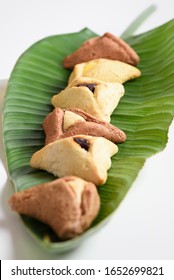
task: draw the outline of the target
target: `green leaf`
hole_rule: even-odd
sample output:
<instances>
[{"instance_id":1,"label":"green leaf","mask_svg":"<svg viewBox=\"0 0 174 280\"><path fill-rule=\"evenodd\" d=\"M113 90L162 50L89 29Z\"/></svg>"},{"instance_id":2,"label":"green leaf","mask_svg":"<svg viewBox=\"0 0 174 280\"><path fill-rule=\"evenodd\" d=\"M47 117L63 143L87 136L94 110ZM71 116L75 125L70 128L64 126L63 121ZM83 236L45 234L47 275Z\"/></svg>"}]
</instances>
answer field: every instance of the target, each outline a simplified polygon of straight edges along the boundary
<instances>
[{"instance_id":1,"label":"green leaf","mask_svg":"<svg viewBox=\"0 0 174 280\"><path fill-rule=\"evenodd\" d=\"M125 83L126 92L112 116L111 122L125 131L127 135L127 141L119 146L119 153L112 158L112 166L108 173L108 179L105 185L98 188L101 200L101 210L91 228L81 235L69 241L60 241L49 227L31 218L23 216L22 219L28 230L41 245L53 252L62 252L79 245L84 238L101 227L116 209L128 191L147 158L163 149L166 145L168 128L174 116L174 19L164 25L153 30L135 37L131 37L128 41L138 53L141 59L139 66L143 76L135 80ZM97 35L87 28L77 33L48 37L38 42L28 49L19 59L11 75L5 99L3 128L6 153L8 164L9 174L14 183L17 192L42 182L49 181L55 177L46 172L32 169L28 164L33 153L44 145L44 134L42 126L42 122L46 115L53 109L50 102L51 97L66 86L70 72L62 67L64 57L78 48L83 41Z\"/></svg>"},{"instance_id":2,"label":"green leaf","mask_svg":"<svg viewBox=\"0 0 174 280\"><path fill-rule=\"evenodd\" d=\"M145 10L136 18L133 21L126 29L122 34L121 37L124 39L129 37L133 35L134 35L134 34L139 27L141 26L144 21L146 21L149 16L154 12L155 12L157 7L153 4L154 5L151 5Z\"/></svg>"}]
</instances>

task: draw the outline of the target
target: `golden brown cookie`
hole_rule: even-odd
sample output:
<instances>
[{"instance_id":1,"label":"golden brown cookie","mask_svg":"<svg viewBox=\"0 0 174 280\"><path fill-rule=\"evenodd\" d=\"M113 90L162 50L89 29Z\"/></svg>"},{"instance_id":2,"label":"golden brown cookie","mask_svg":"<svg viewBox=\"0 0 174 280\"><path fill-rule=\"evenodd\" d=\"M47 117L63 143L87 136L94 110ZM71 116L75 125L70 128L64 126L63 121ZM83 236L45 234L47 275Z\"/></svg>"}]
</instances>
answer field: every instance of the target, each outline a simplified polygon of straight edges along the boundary
<instances>
[{"instance_id":1,"label":"golden brown cookie","mask_svg":"<svg viewBox=\"0 0 174 280\"><path fill-rule=\"evenodd\" d=\"M137 65L139 61L139 57L135 51L124 41L120 38L108 32L103 35L104 36L99 37L95 37L88 40L83 43L79 49L78 49L73 53L69 55L64 59L64 63L63 64L65 68L73 69L73 67L77 64L90 61L95 59L102 58L117 60L133 65Z\"/></svg>"},{"instance_id":2,"label":"golden brown cookie","mask_svg":"<svg viewBox=\"0 0 174 280\"><path fill-rule=\"evenodd\" d=\"M107 83L96 79L85 77L80 77L73 80L66 88L56 95L54 95L51 101L54 107L58 107L63 109L72 108L76 108L80 109L93 116L101 120L104 120L110 122L110 117L113 111L118 104L120 99L124 94L124 86L120 83Z\"/></svg>"},{"instance_id":3,"label":"golden brown cookie","mask_svg":"<svg viewBox=\"0 0 174 280\"><path fill-rule=\"evenodd\" d=\"M97 79L104 82L117 83L123 83L129 80L134 79L140 76L141 74L140 70L137 68L133 66L123 62L115 60L103 59L96 59L85 63L77 64L74 68L74 69L69 78L69 85L75 79L82 77L87 77L93 79Z\"/></svg>"},{"instance_id":4,"label":"golden brown cookie","mask_svg":"<svg viewBox=\"0 0 174 280\"><path fill-rule=\"evenodd\" d=\"M118 152L118 147L110 141L102 137L95 137L83 135L77 135L73 137L64 138L53 142L45 146L41 149L32 155L30 162L31 167L45 170L55 175L55 176L62 177L72 175L77 176L85 180L92 182L96 185L101 185L105 183L107 179L107 171L111 166L111 157Z\"/></svg>"},{"instance_id":5,"label":"golden brown cookie","mask_svg":"<svg viewBox=\"0 0 174 280\"><path fill-rule=\"evenodd\" d=\"M124 132L118 128L112 125L107 122L99 120L92 116L79 109L74 108L65 109L55 108L52 112L47 115L43 122L43 126L46 136L45 144L46 145L59 139L77 135L79 134L103 137L115 143L121 143L126 140L126 136Z\"/></svg>"},{"instance_id":6,"label":"golden brown cookie","mask_svg":"<svg viewBox=\"0 0 174 280\"><path fill-rule=\"evenodd\" d=\"M97 215L100 207L100 200L95 186L92 182L87 182L77 177L69 176L35 186L23 191L13 194L9 201L12 209L22 214L30 216L39 220L49 225L60 239L70 239L80 234L88 228Z\"/></svg>"}]
</instances>

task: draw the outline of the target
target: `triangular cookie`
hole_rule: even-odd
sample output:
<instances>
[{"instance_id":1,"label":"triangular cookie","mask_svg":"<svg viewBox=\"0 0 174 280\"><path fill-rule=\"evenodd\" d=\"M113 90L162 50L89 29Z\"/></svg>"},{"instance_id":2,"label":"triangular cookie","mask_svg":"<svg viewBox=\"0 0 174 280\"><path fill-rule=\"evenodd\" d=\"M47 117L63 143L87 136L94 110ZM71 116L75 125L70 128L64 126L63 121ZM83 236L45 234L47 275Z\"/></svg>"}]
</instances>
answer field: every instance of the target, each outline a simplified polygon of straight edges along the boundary
<instances>
[{"instance_id":1,"label":"triangular cookie","mask_svg":"<svg viewBox=\"0 0 174 280\"><path fill-rule=\"evenodd\" d=\"M46 145L59 139L77 135L79 134L95 136L99 137L103 137L115 143L121 143L126 140L126 136L124 132L118 128L105 121L101 121L79 109L74 108L65 109L55 108L52 112L47 115L43 122L43 127L46 135L46 139L45 143Z\"/></svg>"},{"instance_id":2,"label":"triangular cookie","mask_svg":"<svg viewBox=\"0 0 174 280\"><path fill-rule=\"evenodd\" d=\"M95 37L88 40L83 43L79 49L78 49L73 53L67 56L64 60L64 67L72 69L75 65L80 63L87 62L94 59L103 58L122 61L129 64L133 65L137 65L139 61L139 57L135 51L124 41L120 38L108 32L103 35L103 36L99 37Z\"/></svg>"},{"instance_id":3,"label":"triangular cookie","mask_svg":"<svg viewBox=\"0 0 174 280\"><path fill-rule=\"evenodd\" d=\"M115 60L103 59L96 59L85 63L77 64L74 68L74 69L69 78L69 83L70 83L75 79L79 78L80 77L86 77L100 80L104 82L119 83L123 83L129 80L134 79L140 76L141 74L140 70L137 68L133 66L123 62Z\"/></svg>"},{"instance_id":4,"label":"triangular cookie","mask_svg":"<svg viewBox=\"0 0 174 280\"><path fill-rule=\"evenodd\" d=\"M68 176L63 178L57 179L51 182L45 183L35 186L23 191L15 193L10 199L9 202L13 210L17 211L18 213L30 216L39 220L49 225L61 239L68 239L72 238L81 233L89 227L97 215L100 207L100 200L95 185L89 182L87 182L77 177L72 176Z\"/></svg>"},{"instance_id":5,"label":"triangular cookie","mask_svg":"<svg viewBox=\"0 0 174 280\"><path fill-rule=\"evenodd\" d=\"M72 175L77 176L85 180L92 182L96 185L100 185L105 183L107 178L107 171L111 166L111 157L118 152L118 147L110 141L102 137L95 137L83 135L76 135L78 136L61 139L47 145L40 150L33 154L30 163L31 167L45 170L55 175L55 176L62 177Z\"/></svg>"},{"instance_id":6,"label":"triangular cookie","mask_svg":"<svg viewBox=\"0 0 174 280\"><path fill-rule=\"evenodd\" d=\"M124 86L120 83L109 83L103 82L92 78L82 77L72 81L72 83L59 93L53 97L51 101L54 107L58 107L63 109L70 108L77 108L82 110L101 120L110 121L110 116L118 104L120 99L124 93Z\"/></svg>"}]
</instances>

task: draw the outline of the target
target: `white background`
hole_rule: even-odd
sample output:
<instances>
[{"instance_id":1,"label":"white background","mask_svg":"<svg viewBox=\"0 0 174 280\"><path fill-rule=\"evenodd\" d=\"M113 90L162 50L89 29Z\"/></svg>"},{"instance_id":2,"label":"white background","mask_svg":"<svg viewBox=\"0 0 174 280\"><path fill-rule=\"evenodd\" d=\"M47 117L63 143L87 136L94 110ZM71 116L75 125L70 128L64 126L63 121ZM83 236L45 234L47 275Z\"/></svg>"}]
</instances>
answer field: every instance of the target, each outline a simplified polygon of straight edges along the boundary
<instances>
[{"instance_id":1,"label":"white background","mask_svg":"<svg viewBox=\"0 0 174 280\"><path fill-rule=\"evenodd\" d=\"M7 176L5 169L5 159L2 140L2 132L0 139L0 259L7 259L92 259L174 259L174 220L173 216L174 210L174 174L173 170L174 162L174 125L170 126L169 142L165 150L148 160L137 178L128 194L108 224L99 231L87 239L76 249L72 251L61 255L55 254L51 254L41 249L26 232L18 216L11 211L8 205L7 201L13 191L13 187ZM0 46L0 79L8 79L15 63L19 56L32 44L40 39L51 35L78 31L86 26L101 35L107 31L111 32L119 36L138 15L146 8L152 4L156 4L157 9L142 25L136 33L140 33L160 25L173 18L173 0L157 1L125 0L119 1L113 0L101 1L90 0L86 1L72 0L24 0L1 0L0 7L0 37L1 41ZM1 89L0 100L0 110L2 113L3 103L3 93Z\"/></svg>"}]
</instances>

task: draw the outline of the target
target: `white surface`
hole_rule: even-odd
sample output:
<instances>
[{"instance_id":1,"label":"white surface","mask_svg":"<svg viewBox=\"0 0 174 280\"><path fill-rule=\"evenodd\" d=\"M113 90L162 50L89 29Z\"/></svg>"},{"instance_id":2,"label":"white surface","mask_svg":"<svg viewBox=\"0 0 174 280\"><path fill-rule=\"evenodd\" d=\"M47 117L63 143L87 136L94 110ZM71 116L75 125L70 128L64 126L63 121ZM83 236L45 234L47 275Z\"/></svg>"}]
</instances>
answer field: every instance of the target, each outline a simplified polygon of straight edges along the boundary
<instances>
[{"instance_id":1,"label":"white surface","mask_svg":"<svg viewBox=\"0 0 174 280\"><path fill-rule=\"evenodd\" d=\"M170 127L169 142L165 150L148 160L139 175L125 199L110 221L106 226L83 242L81 246L74 250L68 253L60 255L52 255L47 253L37 246L26 232L18 217L9 209L7 201L13 191L13 187L7 176L5 168L5 159L1 135L0 144L0 257L2 259L174 259L174 221L173 217L174 209L174 175L173 171L174 161L174 124ZM84 1L72 0L74 1L42 0L18 0L14 1L6 0L1 0L0 33L1 42L0 55L0 79L8 78L13 67L18 57L33 43L44 37L55 34L66 33L77 31L87 26L96 32L102 34L107 31L120 35L135 18L138 15L151 4L157 4L158 8L156 12L150 16L137 32L143 32L159 25L169 20L173 17L173 0L159 1L144 1L136 0L131 1L127 0L117 1L113 0L101 1L90 0ZM0 97L0 109L2 112L3 100L3 94L1 90Z\"/></svg>"}]
</instances>

